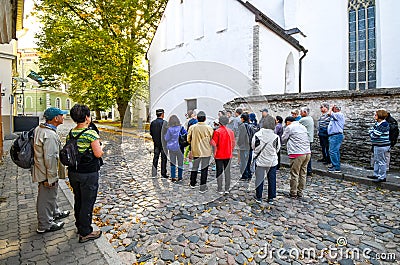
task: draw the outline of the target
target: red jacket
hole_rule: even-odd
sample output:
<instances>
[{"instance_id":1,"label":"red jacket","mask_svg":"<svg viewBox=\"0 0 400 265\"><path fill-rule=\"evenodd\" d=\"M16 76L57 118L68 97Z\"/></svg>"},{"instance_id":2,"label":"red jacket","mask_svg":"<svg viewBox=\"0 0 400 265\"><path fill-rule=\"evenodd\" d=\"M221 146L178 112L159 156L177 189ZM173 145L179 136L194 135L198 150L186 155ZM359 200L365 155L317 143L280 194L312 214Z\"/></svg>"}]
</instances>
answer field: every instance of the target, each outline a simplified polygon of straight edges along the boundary
<instances>
[{"instance_id":1,"label":"red jacket","mask_svg":"<svg viewBox=\"0 0 400 265\"><path fill-rule=\"evenodd\" d=\"M228 159L232 158L232 152L235 146L235 141L234 132L230 129L226 127L221 125L214 133L212 138L211 145L215 147L214 155L215 159Z\"/></svg>"}]
</instances>

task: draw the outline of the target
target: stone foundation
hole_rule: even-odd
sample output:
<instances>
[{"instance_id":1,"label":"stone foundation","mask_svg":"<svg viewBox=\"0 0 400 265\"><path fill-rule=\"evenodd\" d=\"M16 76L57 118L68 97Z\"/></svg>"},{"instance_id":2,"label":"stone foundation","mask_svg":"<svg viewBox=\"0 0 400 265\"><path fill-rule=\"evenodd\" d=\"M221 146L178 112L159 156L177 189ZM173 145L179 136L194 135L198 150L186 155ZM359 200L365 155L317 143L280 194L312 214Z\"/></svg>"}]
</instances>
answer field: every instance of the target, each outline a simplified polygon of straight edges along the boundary
<instances>
[{"instance_id":1,"label":"stone foundation","mask_svg":"<svg viewBox=\"0 0 400 265\"><path fill-rule=\"evenodd\" d=\"M276 95L253 96L242 98L237 98L232 101L225 104L225 109L234 109L240 106L245 108L251 112L255 112L259 119L261 115L260 110L268 107L270 115L286 117L289 116L292 109L298 109L304 106L308 106L317 128L317 121L320 116L320 103L325 102L341 106L346 119L344 134L345 138L341 150L342 162L351 164L357 166L366 166L370 164L371 150L371 145L368 130L375 123L373 118L376 109L383 108L387 109L396 120L400 123L400 88L385 88L362 91L348 91L350 90L294 94ZM391 169L400 169L400 147L398 142L391 152ZM319 159L321 156L317 131L315 128L315 138L313 145L313 159Z\"/></svg>"}]
</instances>

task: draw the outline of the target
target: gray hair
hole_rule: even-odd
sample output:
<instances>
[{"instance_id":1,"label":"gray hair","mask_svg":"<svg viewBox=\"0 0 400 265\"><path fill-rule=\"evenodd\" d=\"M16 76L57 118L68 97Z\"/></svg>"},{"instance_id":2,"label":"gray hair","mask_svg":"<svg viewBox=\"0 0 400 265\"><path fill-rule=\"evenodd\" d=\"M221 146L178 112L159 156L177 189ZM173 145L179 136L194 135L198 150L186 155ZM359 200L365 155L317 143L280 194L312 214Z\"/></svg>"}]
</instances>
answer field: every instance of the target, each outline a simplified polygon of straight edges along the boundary
<instances>
[{"instance_id":1,"label":"gray hair","mask_svg":"<svg viewBox=\"0 0 400 265\"><path fill-rule=\"evenodd\" d=\"M307 114L307 116L310 112L310 109L307 107L303 107L299 110L302 112L308 113Z\"/></svg>"},{"instance_id":2,"label":"gray hair","mask_svg":"<svg viewBox=\"0 0 400 265\"><path fill-rule=\"evenodd\" d=\"M274 130L275 128L275 118L271 117L273 116L268 115L265 119L262 125L262 128L267 129L269 129Z\"/></svg>"},{"instance_id":3,"label":"gray hair","mask_svg":"<svg viewBox=\"0 0 400 265\"><path fill-rule=\"evenodd\" d=\"M323 102L322 104L321 102L321 107L325 107L325 108L329 109L329 104L327 102Z\"/></svg>"}]
</instances>

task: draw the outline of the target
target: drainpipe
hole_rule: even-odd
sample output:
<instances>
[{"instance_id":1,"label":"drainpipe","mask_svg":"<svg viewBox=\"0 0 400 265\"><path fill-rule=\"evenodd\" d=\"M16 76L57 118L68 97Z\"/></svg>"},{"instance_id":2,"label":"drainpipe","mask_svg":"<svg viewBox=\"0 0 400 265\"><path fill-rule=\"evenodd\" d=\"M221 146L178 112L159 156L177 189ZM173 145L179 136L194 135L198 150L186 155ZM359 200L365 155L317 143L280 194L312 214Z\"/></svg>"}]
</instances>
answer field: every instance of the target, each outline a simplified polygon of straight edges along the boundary
<instances>
[{"instance_id":1,"label":"drainpipe","mask_svg":"<svg viewBox=\"0 0 400 265\"><path fill-rule=\"evenodd\" d=\"M302 61L306 55L308 51L309 50L304 49L302 50L303 54L299 60L299 93L303 92L302 91Z\"/></svg>"}]
</instances>

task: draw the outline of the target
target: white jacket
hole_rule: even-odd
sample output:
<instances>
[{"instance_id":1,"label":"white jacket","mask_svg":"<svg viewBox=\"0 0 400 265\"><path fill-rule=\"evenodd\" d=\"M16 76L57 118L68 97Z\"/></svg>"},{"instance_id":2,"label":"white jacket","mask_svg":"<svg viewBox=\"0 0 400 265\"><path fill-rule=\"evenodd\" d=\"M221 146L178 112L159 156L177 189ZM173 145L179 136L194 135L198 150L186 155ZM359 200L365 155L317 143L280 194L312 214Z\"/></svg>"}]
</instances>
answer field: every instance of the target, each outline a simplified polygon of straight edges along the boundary
<instances>
[{"instance_id":1,"label":"white jacket","mask_svg":"<svg viewBox=\"0 0 400 265\"><path fill-rule=\"evenodd\" d=\"M282 137L282 140L283 144L287 143L287 151L288 155L298 155L307 154L311 153L310 147L310 143L307 130L306 127L299 123L300 122L295 121L290 124L290 125L285 127Z\"/></svg>"},{"instance_id":2,"label":"white jacket","mask_svg":"<svg viewBox=\"0 0 400 265\"><path fill-rule=\"evenodd\" d=\"M256 164L257 166L266 167L272 167L278 165L278 157L277 153L279 152L281 145L280 141L279 136L275 134L273 130L261 128L260 131L256 132L252 139L253 159L257 157Z\"/></svg>"}]
</instances>

